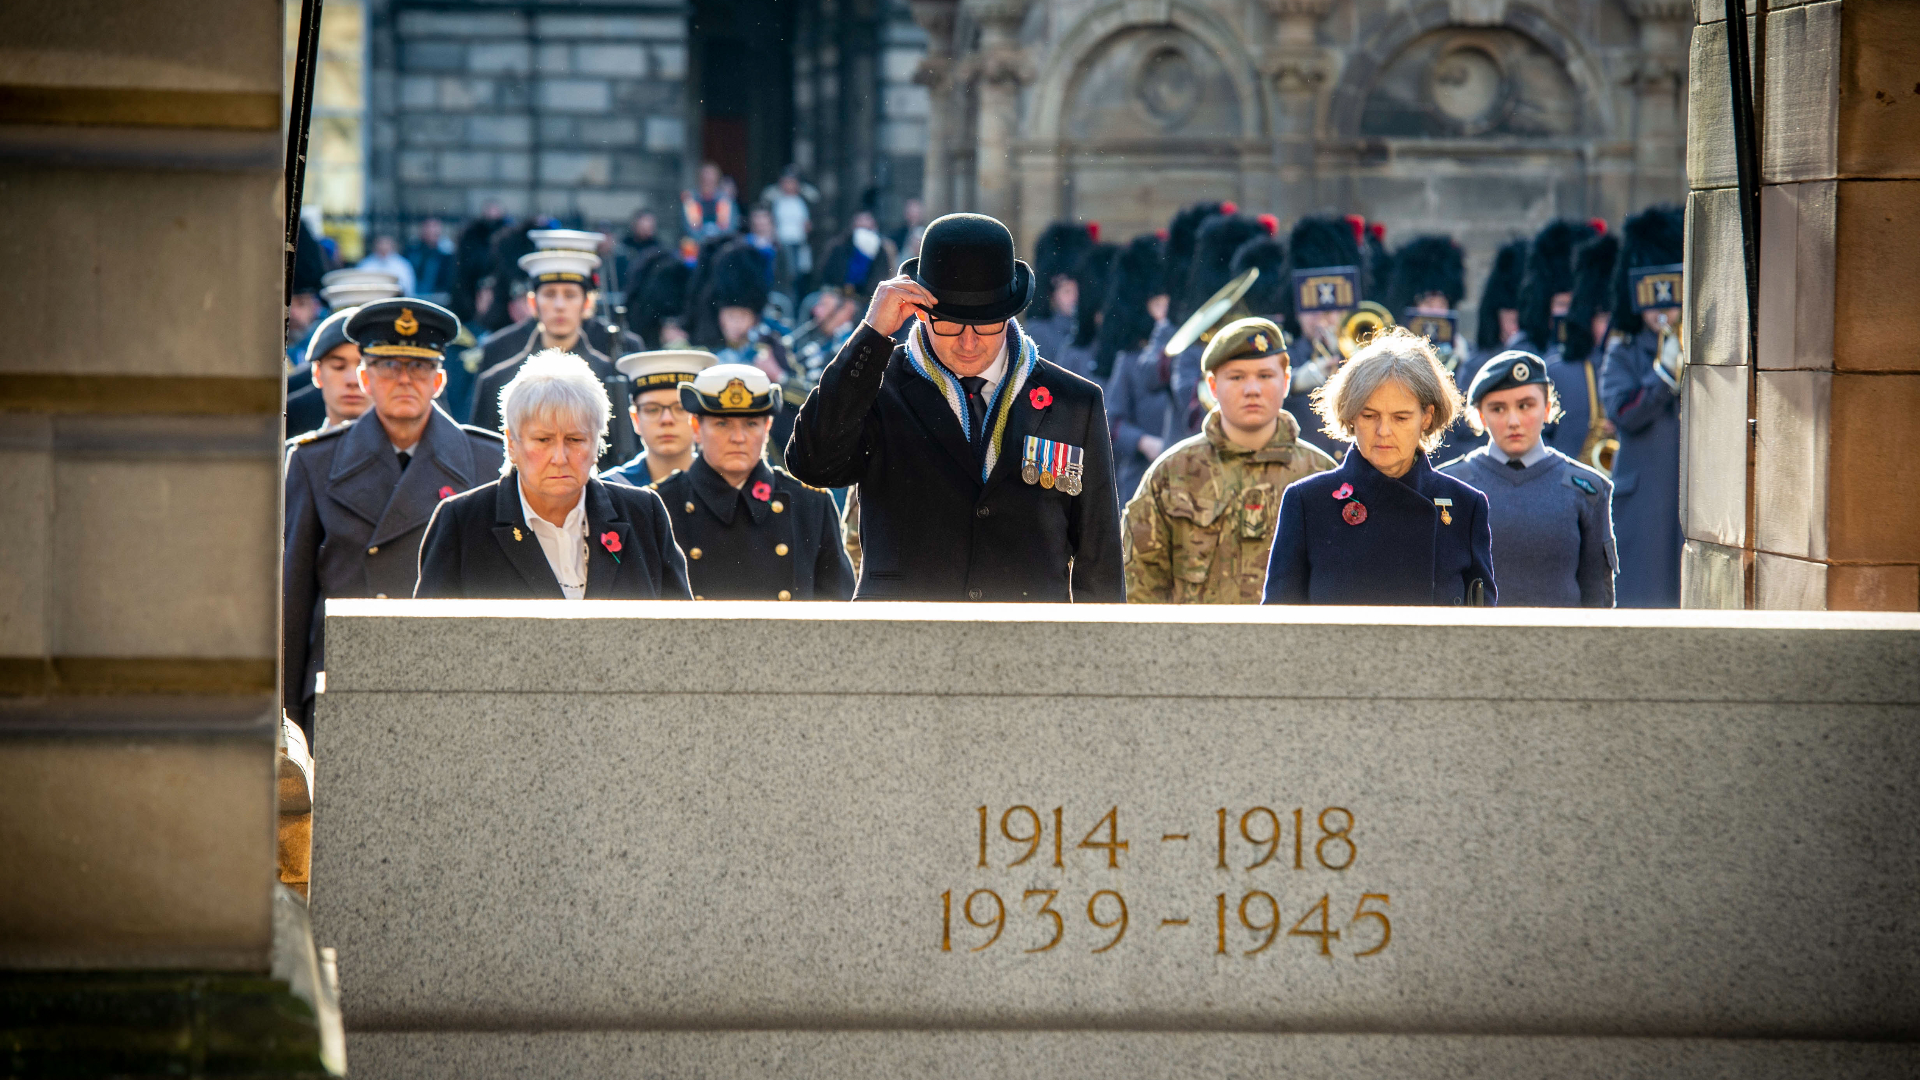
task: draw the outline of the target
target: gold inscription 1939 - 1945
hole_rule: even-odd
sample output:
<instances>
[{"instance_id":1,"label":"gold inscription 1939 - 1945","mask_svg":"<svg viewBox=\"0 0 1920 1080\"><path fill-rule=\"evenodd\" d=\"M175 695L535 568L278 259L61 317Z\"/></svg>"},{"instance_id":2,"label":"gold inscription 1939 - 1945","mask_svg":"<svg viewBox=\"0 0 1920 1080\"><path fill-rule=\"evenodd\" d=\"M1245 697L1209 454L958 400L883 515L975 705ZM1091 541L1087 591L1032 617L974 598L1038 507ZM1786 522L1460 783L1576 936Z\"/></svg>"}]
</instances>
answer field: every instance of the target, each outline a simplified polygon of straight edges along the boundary
<instances>
[{"instance_id":1,"label":"gold inscription 1939 - 1945","mask_svg":"<svg viewBox=\"0 0 1920 1080\"><path fill-rule=\"evenodd\" d=\"M1310 814L1305 806L1285 811L1257 805L1247 809L1217 808L1213 816L1209 871L1216 873L1348 871L1358 860L1353 811L1334 805ZM1045 812L1025 804L1007 807L996 816L990 806L978 806L974 869L1121 870L1124 861L1142 856L1123 832L1118 805L1099 814L1088 831L1073 843L1064 806ZM1330 890L1316 899L1301 899L1304 909L1285 934L1308 939L1321 957L1335 957L1334 944L1356 959L1380 955L1393 939L1388 893L1361 892L1350 919L1337 925L1335 910L1345 911L1345 898L1336 905ZM1218 891L1210 897L1211 950L1215 955L1253 957L1273 948L1285 923L1279 885L1295 880L1289 877L1266 888ZM1008 934L1010 892L978 887L956 899L955 889L941 893L941 951L975 953L994 947ZM1069 919L1057 908L1063 889L1025 888L1013 908L1033 920L1032 930L1016 932L1026 954L1050 953L1069 938ZM1133 915L1121 890L1101 887L1087 896L1084 908L1091 954L1110 954L1127 938ZM1158 930L1191 928L1195 912L1162 913ZM1153 848L1194 843L1192 831L1162 832ZM1076 898L1069 907L1077 925L1080 905Z\"/></svg>"}]
</instances>

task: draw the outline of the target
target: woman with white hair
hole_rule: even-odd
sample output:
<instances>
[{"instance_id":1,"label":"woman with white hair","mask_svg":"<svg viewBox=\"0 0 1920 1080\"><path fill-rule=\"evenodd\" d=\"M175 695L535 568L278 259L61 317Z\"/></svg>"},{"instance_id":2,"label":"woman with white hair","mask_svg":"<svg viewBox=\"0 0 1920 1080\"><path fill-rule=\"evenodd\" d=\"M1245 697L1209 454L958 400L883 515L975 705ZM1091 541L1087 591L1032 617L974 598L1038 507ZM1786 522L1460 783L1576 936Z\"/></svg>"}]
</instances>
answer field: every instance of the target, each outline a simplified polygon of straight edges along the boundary
<instances>
[{"instance_id":1,"label":"woman with white hair","mask_svg":"<svg viewBox=\"0 0 1920 1080\"><path fill-rule=\"evenodd\" d=\"M500 479L462 494L444 492L422 542L416 598L691 599L685 559L675 542L665 506L653 491L604 482L594 476L594 464L604 450L612 406L603 385L584 360L558 350L546 350L531 357L499 395L507 452Z\"/></svg>"},{"instance_id":2,"label":"woman with white hair","mask_svg":"<svg viewBox=\"0 0 1920 1080\"><path fill-rule=\"evenodd\" d=\"M1461 395L1426 339L1397 326L1378 333L1311 396L1328 435L1350 444L1341 467L1298 481L1284 489L1264 587L1264 603L1402 605L1493 605L1496 599L1488 501L1481 491L1434 470L1427 458L1462 409Z\"/></svg>"}]
</instances>

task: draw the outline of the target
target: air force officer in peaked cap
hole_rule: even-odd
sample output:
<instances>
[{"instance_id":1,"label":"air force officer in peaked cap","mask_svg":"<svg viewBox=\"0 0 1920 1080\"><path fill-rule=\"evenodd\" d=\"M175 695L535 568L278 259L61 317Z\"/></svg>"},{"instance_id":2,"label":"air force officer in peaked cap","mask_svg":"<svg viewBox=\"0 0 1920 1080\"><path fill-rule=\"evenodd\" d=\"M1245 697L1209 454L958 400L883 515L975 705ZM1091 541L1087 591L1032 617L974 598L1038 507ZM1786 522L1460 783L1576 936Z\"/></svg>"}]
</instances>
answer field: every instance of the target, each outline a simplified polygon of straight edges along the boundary
<instances>
[{"instance_id":1,"label":"air force officer in peaked cap","mask_svg":"<svg viewBox=\"0 0 1920 1080\"><path fill-rule=\"evenodd\" d=\"M504 450L499 435L457 424L433 403L444 388L443 352L460 330L453 313L423 300L392 299L366 304L348 318L344 334L360 349L359 381L373 403L358 419L293 440L286 461L283 582L284 705L289 714L303 719L311 739L311 705L318 673L323 669L322 615L326 598L409 596L413 593L418 553L429 519L442 501L498 475Z\"/></svg>"}]
</instances>

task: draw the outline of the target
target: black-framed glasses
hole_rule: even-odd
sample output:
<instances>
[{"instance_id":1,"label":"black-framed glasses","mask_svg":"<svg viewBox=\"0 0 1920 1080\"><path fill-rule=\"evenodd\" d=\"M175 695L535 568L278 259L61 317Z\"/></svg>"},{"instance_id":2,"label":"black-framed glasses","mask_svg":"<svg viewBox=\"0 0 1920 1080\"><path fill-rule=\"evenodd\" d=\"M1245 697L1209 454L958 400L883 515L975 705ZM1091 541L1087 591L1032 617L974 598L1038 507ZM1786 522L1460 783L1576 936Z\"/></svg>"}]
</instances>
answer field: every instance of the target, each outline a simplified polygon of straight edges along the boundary
<instances>
[{"instance_id":1,"label":"black-framed glasses","mask_svg":"<svg viewBox=\"0 0 1920 1080\"><path fill-rule=\"evenodd\" d=\"M967 329L971 327L978 336L987 337L994 336L1004 331L1005 321L983 324L965 323L942 319L929 315L926 319L930 332L937 336L946 337L958 337Z\"/></svg>"},{"instance_id":2,"label":"black-framed glasses","mask_svg":"<svg viewBox=\"0 0 1920 1080\"><path fill-rule=\"evenodd\" d=\"M441 363L435 360L380 357L367 361L367 367L379 374L388 378L404 377L417 381L429 380L440 369Z\"/></svg>"}]
</instances>

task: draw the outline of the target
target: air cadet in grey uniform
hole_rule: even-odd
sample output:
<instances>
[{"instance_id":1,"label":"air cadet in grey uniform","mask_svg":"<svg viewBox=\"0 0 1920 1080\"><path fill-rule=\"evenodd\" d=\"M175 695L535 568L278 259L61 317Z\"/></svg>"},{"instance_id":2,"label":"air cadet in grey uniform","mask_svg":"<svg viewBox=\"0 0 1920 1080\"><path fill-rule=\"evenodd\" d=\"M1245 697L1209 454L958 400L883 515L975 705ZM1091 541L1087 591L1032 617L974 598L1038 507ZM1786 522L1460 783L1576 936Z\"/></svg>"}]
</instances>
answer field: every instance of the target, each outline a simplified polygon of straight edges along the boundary
<instances>
[{"instance_id":1,"label":"air cadet in grey uniform","mask_svg":"<svg viewBox=\"0 0 1920 1080\"><path fill-rule=\"evenodd\" d=\"M312 735L312 705L317 676L324 668L322 618L327 598L412 596L417 570L417 557L426 525L441 500L498 478L505 451L499 434L457 424L433 403L447 382L442 355L461 327L451 312L425 301L401 298L365 304L347 323L347 335L361 350L361 376L373 405L360 419L295 440L286 460L283 584L284 707Z\"/></svg>"},{"instance_id":2,"label":"air cadet in grey uniform","mask_svg":"<svg viewBox=\"0 0 1920 1080\"><path fill-rule=\"evenodd\" d=\"M1498 561L1501 606L1613 607L1614 576L1618 566L1610 508L1612 485L1604 475L1548 445L1542 431L1561 408L1545 363L1535 354L1511 349L1490 359L1476 376L1467 393L1475 430L1489 434L1488 443L1438 469L1487 495L1493 547Z\"/></svg>"},{"instance_id":3,"label":"air cadet in grey uniform","mask_svg":"<svg viewBox=\"0 0 1920 1080\"><path fill-rule=\"evenodd\" d=\"M682 406L694 417L697 454L691 467L656 483L655 488L671 514L675 538L685 554L694 599L851 600L855 584L853 569L842 545L838 510L829 492L809 486L763 460L774 414L782 405L781 389L760 368L747 364L715 364L679 387Z\"/></svg>"}]
</instances>

